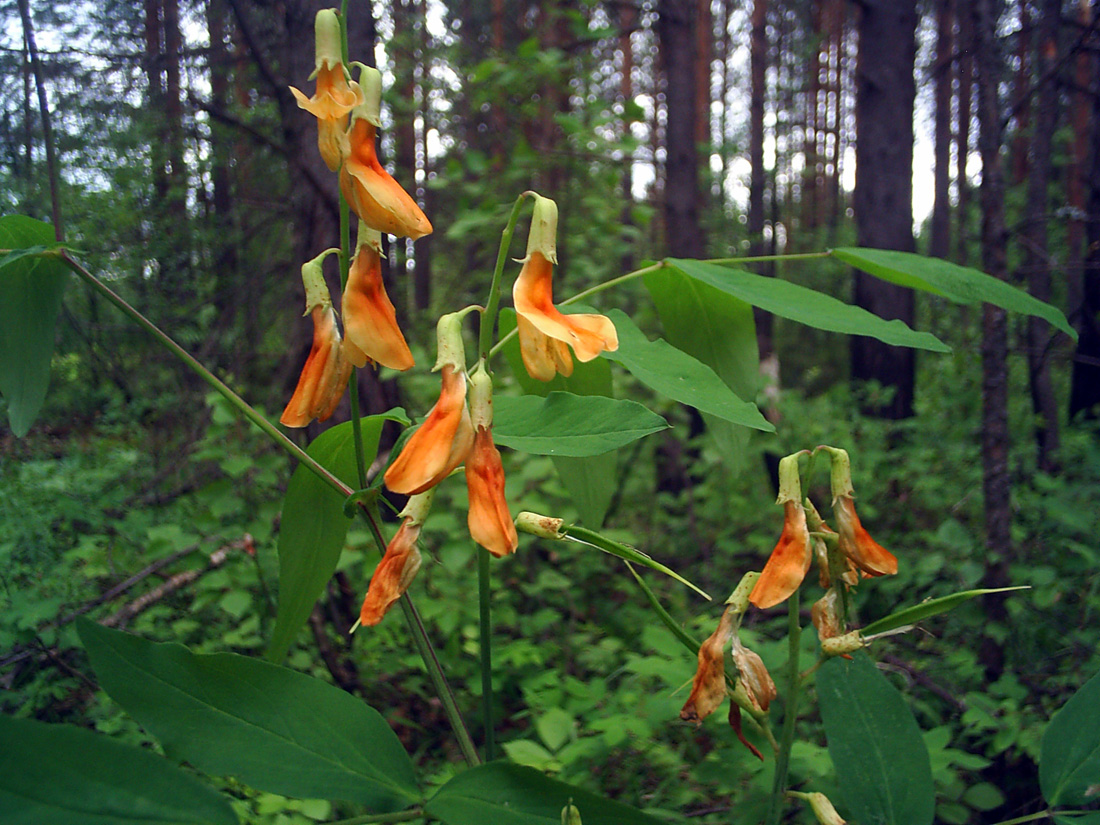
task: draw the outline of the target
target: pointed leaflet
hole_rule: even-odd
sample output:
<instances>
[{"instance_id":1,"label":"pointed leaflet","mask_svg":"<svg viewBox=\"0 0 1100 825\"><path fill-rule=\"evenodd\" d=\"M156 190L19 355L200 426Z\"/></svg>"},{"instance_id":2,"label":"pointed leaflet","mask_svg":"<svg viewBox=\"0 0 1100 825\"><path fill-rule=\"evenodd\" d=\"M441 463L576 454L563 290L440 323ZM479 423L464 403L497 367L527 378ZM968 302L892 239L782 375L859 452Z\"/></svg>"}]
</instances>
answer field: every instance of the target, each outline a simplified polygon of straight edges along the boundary
<instances>
[{"instance_id":1,"label":"pointed leaflet","mask_svg":"<svg viewBox=\"0 0 1100 825\"><path fill-rule=\"evenodd\" d=\"M0 248L12 250L0 258L0 393L8 403L8 418L13 433L20 438L27 433L40 410L46 394L54 345L56 319L60 308L63 290L68 278L68 269L50 249L56 247L53 228L48 224L20 215L0 217Z\"/></svg>"},{"instance_id":2,"label":"pointed leaflet","mask_svg":"<svg viewBox=\"0 0 1100 825\"><path fill-rule=\"evenodd\" d=\"M902 697L864 653L856 653L850 661L839 657L827 660L817 674L817 693L829 751L850 819L855 822L880 825L932 825L935 799L928 752L913 715Z\"/></svg>"},{"instance_id":3,"label":"pointed leaflet","mask_svg":"<svg viewBox=\"0 0 1100 825\"><path fill-rule=\"evenodd\" d=\"M759 380L759 358L752 308L744 301L670 267L663 267L644 276L645 285L656 305L667 340L678 349L684 351L712 369L739 398L754 398ZM708 431L712 433L720 452L730 468L737 470L748 439L748 432L743 428L704 413Z\"/></svg>"},{"instance_id":4,"label":"pointed leaflet","mask_svg":"<svg viewBox=\"0 0 1100 825\"><path fill-rule=\"evenodd\" d=\"M601 527L617 485L617 451L611 451L598 455L581 457L551 456L557 475L577 508L582 521L595 528ZM523 365L517 336L506 341L503 351L516 378L525 393L544 397L552 391L564 391L583 396L613 396L610 365L599 358L585 363L575 361L573 374L567 378L559 375L549 382L542 382L530 377ZM500 334L505 335L516 327L515 310L505 308L499 314ZM563 306L558 308L567 314L571 310Z\"/></svg>"},{"instance_id":5,"label":"pointed leaflet","mask_svg":"<svg viewBox=\"0 0 1100 825\"><path fill-rule=\"evenodd\" d=\"M930 333L914 331L899 319L887 321L859 307L847 304L829 295L777 278L765 277L730 267L697 260L669 259L666 263L690 277L771 313L813 327L829 331L873 337L888 344L947 353L949 348Z\"/></svg>"},{"instance_id":6,"label":"pointed leaflet","mask_svg":"<svg viewBox=\"0 0 1100 825\"><path fill-rule=\"evenodd\" d=\"M426 813L448 825L562 825L562 811L571 800L578 810L584 825L656 825L661 821L629 806L603 798L577 787L552 779L533 769L505 762L493 762L462 772L442 786L425 806Z\"/></svg>"},{"instance_id":7,"label":"pointed leaflet","mask_svg":"<svg viewBox=\"0 0 1100 825\"><path fill-rule=\"evenodd\" d=\"M1044 733L1041 743L1039 779L1043 795L1050 806L1076 806L1096 802L1100 797L1100 673L1084 684L1054 716Z\"/></svg>"},{"instance_id":8,"label":"pointed leaflet","mask_svg":"<svg viewBox=\"0 0 1100 825\"><path fill-rule=\"evenodd\" d=\"M977 589L965 591L926 601L901 610L879 619L860 629L860 633L865 637L913 624L935 615L946 612L966 601L981 595L1025 589L1029 589L1027 585L1013 587Z\"/></svg>"},{"instance_id":9,"label":"pointed leaflet","mask_svg":"<svg viewBox=\"0 0 1100 825\"><path fill-rule=\"evenodd\" d=\"M1009 311L1037 316L1044 319L1076 340L1078 334L1070 325L1062 312L1001 280L973 268L961 266L936 258L889 250L858 248L839 248L830 251L831 256L888 282L938 295L960 304L990 303Z\"/></svg>"},{"instance_id":10,"label":"pointed leaflet","mask_svg":"<svg viewBox=\"0 0 1100 825\"><path fill-rule=\"evenodd\" d=\"M171 757L189 762L208 774L232 776L255 788L292 797L339 799L371 806L377 813L401 810L420 799L411 761L383 717L356 697L319 680L264 661L228 653L196 655L180 644L152 642L81 619L78 630L100 683L105 692L157 738Z\"/></svg>"},{"instance_id":11,"label":"pointed leaflet","mask_svg":"<svg viewBox=\"0 0 1100 825\"><path fill-rule=\"evenodd\" d=\"M709 366L660 339L651 342L624 312L612 309L607 315L614 323L618 332L619 347L615 352L603 352L601 357L620 363L643 383L665 396L732 423L774 433L775 427L764 418L755 404L740 399Z\"/></svg>"},{"instance_id":12,"label":"pointed leaflet","mask_svg":"<svg viewBox=\"0 0 1100 825\"><path fill-rule=\"evenodd\" d=\"M345 497L305 466L299 465L292 475L283 504L278 544L279 562L279 597L276 624L266 657L273 662L282 660L336 568L344 543L350 519L343 511ZM314 459L354 490L357 484L352 422L345 422L326 431L311 443L307 451ZM362 418L361 423L366 465L370 465L376 454L381 428L386 419L409 423L401 410L393 412Z\"/></svg>"},{"instance_id":13,"label":"pointed leaflet","mask_svg":"<svg viewBox=\"0 0 1100 825\"><path fill-rule=\"evenodd\" d=\"M578 396L563 392L553 392L544 399L533 396L503 396L494 400L494 438L496 442L524 452L546 455L588 456L601 454L668 427L665 420L638 403L599 396Z\"/></svg>"},{"instance_id":14,"label":"pointed leaflet","mask_svg":"<svg viewBox=\"0 0 1100 825\"><path fill-rule=\"evenodd\" d=\"M48 823L52 825L237 825L238 820L226 800L194 777L151 752L110 740L105 736L73 726L0 716L0 810L6 823Z\"/></svg>"}]
</instances>

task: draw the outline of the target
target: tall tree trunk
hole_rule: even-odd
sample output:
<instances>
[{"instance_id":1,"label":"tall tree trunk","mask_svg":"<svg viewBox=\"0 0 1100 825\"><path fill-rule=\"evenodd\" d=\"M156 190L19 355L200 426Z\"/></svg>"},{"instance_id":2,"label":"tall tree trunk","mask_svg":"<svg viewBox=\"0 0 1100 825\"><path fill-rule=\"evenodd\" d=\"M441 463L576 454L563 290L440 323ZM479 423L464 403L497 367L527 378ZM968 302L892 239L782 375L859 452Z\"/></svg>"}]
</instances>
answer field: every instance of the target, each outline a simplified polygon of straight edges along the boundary
<instances>
[{"instance_id":1,"label":"tall tree trunk","mask_svg":"<svg viewBox=\"0 0 1100 825\"><path fill-rule=\"evenodd\" d=\"M1070 309L1079 337L1072 372L1069 412L1071 417L1081 414L1093 419L1100 418L1100 94L1094 94L1092 98L1091 122L1085 130L1084 145L1091 148L1080 166L1084 185L1087 189L1087 222L1085 227L1086 245L1078 273L1079 285L1076 289L1076 301L1071 297ZM1094 31L1090 39L1091 51L1084 47L1076 60L1078 81L1091 79L1092 89L1100 89L1100 39ZM1087 0L1080 0L1081 20L1088 20ZM1093 2L1093 19L1100 15L1100 3ZM1069 255L1075 253L1072 246Z\"/></svg>"},{"instance_id":2,"label":"tall tree trunk","mask_svg":"<svg viewBox=\"0 0 1100 825\"><path fill-rule=\"evenodd\" d=\"M637 12L634 6L629 3L623 3L619 8L619 50L622 62L621 67L620 92L624 115L620 127L620 136L625 140L630 136L631 112L634 96L633 79L634 53L631 35L636 24ZM622 174L621 187L623 205L621 219L624 235L633 227L634 185L633 167L634 163L633 153L629 152L626 156ZM635 261L633 244L624 238L620 267L626 272L633 270Z\"/></svg>"},{"instance_id":3,"label":"tall tree trunk","mask_svg":"<svg viewBox=\"0 0 1100 825\"><path fill-rule=\"evenodd\" d=\"M750 50L750 116L749 155L751 168L748 205L747 228L750 244L750 256L765 255L764 236L766 171L764 167L764 126L766 95L768 0L754 0L751 21ZM773 350L773 318L771 314L754 307L758 346L762 362L771 357ZM770 267L761 267L761 274L771 274Z\"/></svg>"},{"instance_id":4,"label":"tall tree trunk","mask_svg":"<svg viewBox=\"0 0 1100 825\"><path fill-rule=\"evenodd\" d=\"M428 182L431 171L431 160L427 146L427 136L433 125L429 98L431 75L427 67L430 37L427 24L427 0L418 0L418 14L420 25L420 59L422 67L418 99L422 125L418 140L418 153L423 182ZM417 245L414 264L414 282L415 308L422 312L427 310L431 305L432 260L433 236L429 235L421 239ZM434 205L433 190L425 185L422 190L423 203L426 213L431 214Z\"/></svg>"},{"instance_id":5,"label":"tall tree trunk","mask_svg":"<svg viewBox=\"0 0 1100 825\"><path fill-rule=\"evenodd\" d=\"M665 216L667 245L670 254L679 257L704 257L706 249L699 208L702 198L699 181L699 157L695 129L697 121L696 70L696 28L699 24L697 3L661 0L658 7L658 35L665 68L667 117L665 121L666 127Z\"/></svg>"},{"instance_id":6,"label":"tall tree trunk","mask_svg":"<svg viewBox=\"0 0 1100 825\"><path fill-rule=\"evenodd\" d=\"M1023 168L1029 168L1025 222L1020 237L1021 268L1032 296L1049 303L1052 296L1046 220L1051 162L1051 147L1057 119L1057 89L1050 71L1056 52L1061 0L1044 0L1035 59L1035 78L1049 78L1036 90L1037 108L1031 140L1031 159ZM1049 355L1052 336L1050 323L1030 315L1027 321L1029 381L1033 407L1036 417L1036 436L1039 468L1052 473L1057 467L1057 454L1059 443L1059 416L1050 372Z\"/></svg>"},{"instance_id":7,"label":"tall tree trunk","mask_svg":"<svg viewBox=\"0 0 1100 825\"><path fill-rule=\"evenodd\" d=\"M1011 154L1012 168L1012 184L1022 184L1028 175L1029 156L1028 141L1031 134L1031 65L1032 23L1029 0L1018 0L1019 10L1019 29L1016 36L1016 59L1017 63L1014 82L1014 93L1015 129L1012 142ZM1036 72L1035 77L1042 76Z\"/></svg>"},{"instance_id":8,"label":"tall tree trunk","mask_svg":"<svg viewBox=\"0 0 1100 825\"><path fill-rule=\"evenodd\" d=\"M1007 334L1006 311L986 303L983 308L982 371L983 375L982 428L981 435L986 536L986 569L982 586L999 587L1008 584L1008 565L1012 557L1011 540L1012 515L1010 505L1011 484L1008 463L1009 436L1007 414ZM974 36L979 112L979 148L982 164L980 192L982 263L987 274L1003 280L1007 275L1006 253L1007 235L1004 216L1004 180L1000 151L1002 132L998 91L1002 67L996 51L996 27L999 16L993 0L969 0ZM1004 649L991 635L982 639L979 657L990 680L999 677L1004 667ZM986 599L987 617L999 627L1007 616L1003 599Z\"/></svg>"},{"instance_id":9,"label":"tall tree trunk","mask_svg":"<svg viewBox=\"0 0 1100 825\"><path fill-rule=\"evenodd\" d=\"M957 96L958 115L956 140L957 154L957 215L955 260L962 265L968 261L970 236L969 226L970 190L967 169L969 163L974 65L973 59L974 49L973 22L969 13L969 2L965 5L959 0L957 16L958 23Z\"/></svg>"},{"instance_id":10,"label":"tall tree trunk","mask_svg":"<svg viewBox=\"0 0 1100 825\"><path fill-rule=\"evenodd\" d=\"M395 97L399 103L394 108L393 136L394 144L394 177L415 199L416 187L416 90L415 71L417 59L416 7L415 0L394 0L390 5L393 27L393 37L386 46L392 57ZM398 277L386 286L396 288L400 284L402 297L406 298L403 309L410 310L415 306L418 299L410 294L406 287L410 259L408 252L413 244L404 239L396 239L395 244Z\"/></svg>"},{"instance_id":11,"label":"tall tree trunk","mask_svg":"<svg viewBox=\"0 0 1100 825\"><path fill-rule=\"evenodd\" d=\"M953 0L937 0L937 25L936 62L934 67L935 99L934 152L935 161L934 176L934 201L931 222L931 234L929 254L935 257L946 258L950 256L950 178L951 144L952 62L954 47L953 29L954 25Z\"/></svg>"},{"instance_id":12,"label":"tall tree trunk","mask_svg":"<svg viewBox=\"0 0 1100 825\"><path fill-rule=\"evenodd\" d=\"M859 245L867 247L914 251L912 205L913 116L915 95L914 73L917 15L916 0L868 0L862 4L859 17L856 110L856 183L854 197ZM871 414L898 420L913 415L915 361L914 350L889 346L871 338L859 336L851 339L851 377L854 382L876 381L895 390L889 403L867 404L864 409ZM914 296L912 290L889 284L858 271L855 275L855 300L858 305L886 319L900 319L911 326L914 318Z\"/></svg>"}]
</instances>

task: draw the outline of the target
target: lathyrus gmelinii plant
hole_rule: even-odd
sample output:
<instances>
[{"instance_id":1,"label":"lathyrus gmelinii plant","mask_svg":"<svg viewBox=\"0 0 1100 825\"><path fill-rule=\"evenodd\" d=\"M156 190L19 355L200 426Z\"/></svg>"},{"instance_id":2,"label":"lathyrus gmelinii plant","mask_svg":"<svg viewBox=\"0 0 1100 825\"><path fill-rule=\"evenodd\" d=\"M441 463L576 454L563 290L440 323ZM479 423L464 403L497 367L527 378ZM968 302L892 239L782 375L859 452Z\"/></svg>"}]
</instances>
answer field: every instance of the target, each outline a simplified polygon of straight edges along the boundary
<instances>
[{"instance_id":1,"label":"lathyrus gmelinii plant","mask_svg":"<svg viewBox=\"0 0 1100 825\"><path fill-rule=\"evenodd\" d=\"M284 503L279 541L280 602L267 662L227 653L199 656L176 644L155 644L87 622L79 630L103 688L164 744L166 753L210 774L231 775L257 789L290 796L344 800L359 811L347 823L429 820L458 825L509 823L657 823L658 818L495 758L489 559L523 552L519 532L619 557L641 594L699 664L680 717L698 725L730 698L729 724L753 754L774 764L764 820L777 824L791 801L802 804L823 824L843 822L830 800L789 773L801 694L814 679L841 800L853 820L929 825L934 801L927 754L907 704L871 664L864 650L877 636L902 630L979 592L956 594L851 628L851 605L862 580L897 573L899 560L870 537L856 513L848 453L832 446L789 455L780 465L781 537L760 571L746 572L705 641L694 640L666 610L636 568L649 567L706 595L681 574L633 547L563 518L522 512L513 519L499 446L614 468L613 450L669 424L635 401L571 393L573 373L599 357L617 363L654 391L704 411L713 427L774 431L723 364L730 355L752 364L756 349L725 351L754 336L745 301L816 326L929 350L946 350L936 337L885 321L811 290L754 276L730 261L664 260L598 285L555 305L552 282L557 256L557 206L534 191L520 194L510 214L482 306L460 308L439 319L436 344L440 397L375 478L367 477L384 419L410 424L401 411L360 417L354 370L379 365L406 372L415 362L381 278L382 233L416 239L434 231L428 217L382 166L375 150L383 87L380 72L361 66L352 80L340 14L324 9L316 14L316 93L293 92L300 106L318 119L318 150L339 181L342 237L301 268L314 344L279 422L291 428L332 417L350 385L350 420L329 429L303 450L47 237L48 227L18 216L2 219L12 247L0 261L0 314L7 323L32 298L54 308L67 271L74 272L157 338L299 462ZM381 556L368 585L357 626L366 634L399 604L469 769L434 789L423 787L405 750L379 714L338 689L279 665L338 563L351 513L365 520ZM0 756L3 765L0 798L16 822L77 821L126 821L233 822L237 818L225 800L161 757L62 726L0 718ZM463 467L470 501L466 521L478 561L483 718L480 753L411 598L422 559L418 543L436 491ZM881 276L966 302L977 298L1024 307L1069 330L1058 312L976 272L899 253L849 249L824 252ZM0 336L0 382L17 435L26 431L38 410L48 374L53 318L44 312L26 352L15 353ZM670 338L652 342L624 312L570 314L574 300L642 282ZM788 662L773 672L741 638L746 615L787 602ZM494 393L493 360L518 337L517 363L529 377L567 390L520 396ZM816 559L821 594L809 612L819 640L817 662L802 669L800 594ZM832 528L803 491L816 457L830 460ZM513 233L526 200L533 202L526 254L518 271L505 270ZM378 508L382 486L408 498L390 538ZM516 329L497 338L497 316L506 275L511 276ZM341 295L334 301L321 269L334 252L341 262ZM33 787L53 781L53 794L3 795L6 786ZM477 348L468 360L464 324L478 318ZM1048 797L1052 805L1077 799L1063 782ZM733 801L727 818L748 825L754 818ZM722 341L698 339L706 328L721 330ZM357 244L351 248L350 213L358 217ZM778 738L770 720L783 709Z\"/></svg>"}]
</instances>

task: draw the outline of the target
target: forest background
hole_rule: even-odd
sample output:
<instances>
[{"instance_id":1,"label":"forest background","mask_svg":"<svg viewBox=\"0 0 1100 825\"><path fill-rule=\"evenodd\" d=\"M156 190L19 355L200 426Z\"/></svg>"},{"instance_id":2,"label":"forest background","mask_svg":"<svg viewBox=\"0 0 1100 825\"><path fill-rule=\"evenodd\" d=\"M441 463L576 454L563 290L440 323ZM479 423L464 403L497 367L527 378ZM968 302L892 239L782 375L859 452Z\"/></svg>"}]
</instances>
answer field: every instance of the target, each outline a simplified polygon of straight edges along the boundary
<instances>
[{"instance_id":1,"label":"forest background","mask_svg":"<svg viewBox=\"0 0 1100 825\"><path fill-rule=\"evenodd\" d=\"M533 188L560 204L558 290L562 295L665 255L694 258L789 254L853 245L922 252L979 268L1061 308L1080 335L1076 344L1044 322L903 291L825 258L757 267L935 333L954 351L922 354L756 315L762 371L757 400L779 432L753 435L731 456L692 409L661 401L673 429L620 451L608 495L577 503L548 458L507 463L510 495L528 507L652 538L641 546L715 593L731 590L743 570L760 565L776 539L773 472L777 457L823 441L852 450L864 517L903 563L859 608L871 615L964 588L1030 584L1026 595L978 600L912 634L878 643L877 657L916 711L932 760L941 822L992 822L1041 808L1035 765L1044 723L1100 666L1097 622L1100 449L1100 3L1073 2L769 0L632 3L396 0L357 5L349 18L352 51L374 57L385 78L383 160L438 225L431 237L388 244L385 279L420 359L439 311L480 300L514 196ZM316 134L287 91L311 73L314 2L246 0L19 3L0 2L0 208L50 221L93 270L259 407L276 413L289 397L310 344L297 268L337 236L337 191L316 151ZM6 714L87 725L135 743L149 740L99 691L71 623L77 612L196 650L262 651L272 627L280 501L293 466L92 291L73 285L65 295L46 409L26 438L0 428L0 705ZM602 559L530 542L499 573L495 696L507 756L622 800L711 822L762 797L762 770L719 723L696 731L676 719L693 666L624 577L611 574ZM289 657L289 665L329 680L381 709L415 758L442 780L456 759L428 681L397 622L347 636L373 563L365 531L352 529L340 569ZM470 599L473 557L450 539L461 520L442 511L425 529L424 617L455 681L477 697L477 609ZM435 380L359 371L363 412L428 408ZM252 822L302 823L339 815L332 803L293 801L235 786L236 806ZM811 737L792 754L792 775L831 782L825 746ZM768 666L783 660L768 614L745 621ZM670 587L664 596L705 636L716 618ZM932 148L932 167L913 171L917 139ZM61 172L52 196L46 147L54 147ZM932 212L913 216L914 178ZM618 396L644 397L644 388L616 378ZM626 297L622 310L655 323Z\"/></svg>"}]
</instances>

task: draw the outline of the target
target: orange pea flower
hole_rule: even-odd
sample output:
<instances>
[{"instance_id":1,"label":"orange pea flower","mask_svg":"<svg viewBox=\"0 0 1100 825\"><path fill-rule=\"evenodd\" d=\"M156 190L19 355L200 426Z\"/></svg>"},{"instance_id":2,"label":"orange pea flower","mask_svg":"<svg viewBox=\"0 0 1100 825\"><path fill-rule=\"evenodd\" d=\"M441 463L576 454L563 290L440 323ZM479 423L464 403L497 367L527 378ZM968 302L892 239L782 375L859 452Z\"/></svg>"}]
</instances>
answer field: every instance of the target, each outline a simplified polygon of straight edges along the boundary
<instances>
[{"instance_id":1,"label":"orange pea flower","mask_svg":"<svg viewBox=\"0 0 1100 825\"><path fill-rule=\"evenodd\" d=\"M336 250L329 250L301 267L303 279L306 286L306 307L315 325L312 346L294 392L280 418L280 423L290 427L304 427L314 419L325 421L332 415L341 398L350 377L352 365L344 356L328 289L324 282L321 266L324 257Z\"/></svg>"},{"instance_id":2,"label":"orange pea flower","mask_svg":"<svg viewBox=\"0 0 1100 825\"><path fill-rule=\"evenodd\" d=\"M723 613L718 626L708 639L699 648L697 670L693 680L692 691L680 713L681 720L699 723L716 710L728 693L725 675L725 647L729 645L734 633L734 613L728 607Z\"/></svg>"},{"instance_id":3,"label":"orange pea flower","mask_svg":"<svg viewBox=\"0 0 1100 825\"><path fill-rule=\"evenodd\" d=\"M318 118L318 144L320 153L329 169L336 172L349 150L346 129L348 113L364 102L364 95L358 84L350 80L350 76L342 61L340 26L335 9L318 10L315 20L316 57L315 70L309 79L316 79L316 92L310 99L295 87L289 87L299 106Z\"/></svg>"},{"instance_id":4,"label":"orange pea flower","mask_svg":"<svg viewBox=\"0 0 1100 825\"><path fill-rule=\"evenodd\" d=\"M552 292L553 265L557 262L556 253L557 206L553 200L534 195L535 202L526 255L522 270L513 287L513 298L517 316L517 325L522 358L529 374L537 380L549 381L558 373L569 376L573 368L569 346L581 362L591 361L604 351L615 351L618 347L617 333L613 323L606 316L595 314L564 315L554 306Z\"/></svg>"},{"instance_id":5,"label":"orange pea flower","mask_svg":"<svg viewBox=\"0 0 1100 825\"><path fill-rule=\"evenodd\" d=\"M779 469L780 491L776 502L784 506L784 524L781 536L752 591L748 599L759 608L770 607L786 599L795 592L801 584L813 559L813 551L805 510L801 501L801 486L798 468L798 458L800 454L796 453L781 459Z\"/></svg>"},{"instance_id":6,"label":"orange pea flower","mask_svg":"<svg viewBox=\"0 0 1100 825\"><path fill-rule=\"evenodd\" d=\"M863 527L856 512L854 502L854 491L851 480L850 460L846 451L840 448L822 447L831 457L831 489L840 548L859 568L870 576L892 575L897 573L897 560L895 556L876 542Z\"/></svg>"},{"instance_id":7,"label":"orange pea flower","mask_svg":"<svg viewBox=\"0 0 1100 825\"><path fill-rule=\"evenodd\" d=\"M492 378L480 364L470 377L472 420L475 431L473 448L466 459L465 469L469 498L468 524L471 535L475 541L495 556L500 557L513 553L518 545L518 536L504 495L505 479L500 453L494 445L491 433L492 415Z\"/></svg>"},{"instance_id":8,"label":"orange pea flower","mask_svg":"<svg viewBox=\"0 0 1100 825\"><path fill-rule=\"evenodd\" d=\"M349 360L357 367L364 367L369 360L397 370L406 370L414 366L414 359L397 322L394 306L386 294L382 278L380 233L361 224L359 230L359 240L342 298L342 309L345 337L345 347Z\"/></svg>"},{"instance_id":9,"label":"orange pea flower","mask_svg":"<svg viewBox=\"0 0 1100 825\"><path fill-rule=\"evenodd\" d=\"M376 626L392 606L406 591L420 568L422 559L417 543L421 529L431 504L432 490L425 494L412 497L400 514L404 517L402 524L387 546L385 554L373 574L360 613L359 624L366 626Z\"/></svg>"},{"instance_id":10,"label":"orange pea flower","mask_svg":"<svg viewBox=\"0 0 1100 825\"><path fill-rule=\"evenodd\" d=\"M382 166L378 159L375 145L381 95L381 76L375 68L363 67L360 82L367 101L352 112L349 139L349 153L340 172L340 188L351 208L365 224L378 231L416 239L432 232L432 225L417 204Z\"/></svg>"}]
</instances>

